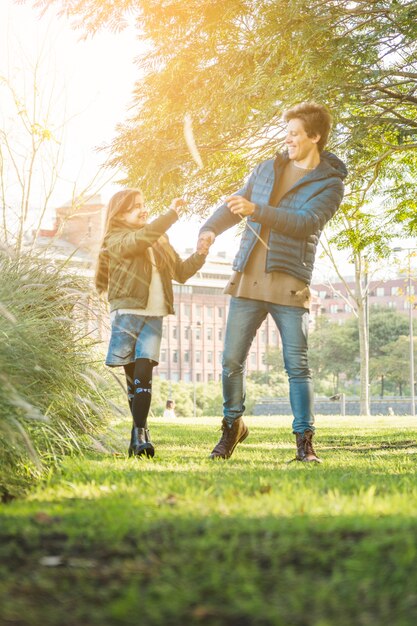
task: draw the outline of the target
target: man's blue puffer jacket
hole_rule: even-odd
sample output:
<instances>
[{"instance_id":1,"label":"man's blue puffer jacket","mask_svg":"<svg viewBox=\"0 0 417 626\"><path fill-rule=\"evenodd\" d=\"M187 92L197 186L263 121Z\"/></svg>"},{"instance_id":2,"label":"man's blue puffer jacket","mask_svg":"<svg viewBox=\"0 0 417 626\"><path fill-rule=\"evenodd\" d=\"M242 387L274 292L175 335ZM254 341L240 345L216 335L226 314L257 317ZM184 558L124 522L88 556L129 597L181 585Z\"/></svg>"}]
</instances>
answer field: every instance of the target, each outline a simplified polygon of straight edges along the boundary
<instances>
[{"instance_id":1,"label":"man's blue puffer jacket","mask_svg":"<svg viewBox=\"0 0 417 626\"><path fill-rule=\"evenodd\" d=\"M306 173L281 199L277 207L268 205L276 174L278 177L289 160L286 152L278 154L276 158L265 161L255 168L244 187L235 194L243 196L257 205L254 213L248 219L252 228L259 233L262 225L268 226L270 230L266 263L266 272L280 271L294 276L310 284L317 246L323 227L333 216L341 204L344 190L343 179L348 175L344 163L332 153L325 151L321 153L320 164L313 170ZM226 204L222 204L204 224L199 233L210 230L217 236L232 226L240 222L240 217L231 213ZM247 225L242 235L240 246L233 264L233 270L243 272L249 257L258 239Z\"/></svg>"}]
</instances>

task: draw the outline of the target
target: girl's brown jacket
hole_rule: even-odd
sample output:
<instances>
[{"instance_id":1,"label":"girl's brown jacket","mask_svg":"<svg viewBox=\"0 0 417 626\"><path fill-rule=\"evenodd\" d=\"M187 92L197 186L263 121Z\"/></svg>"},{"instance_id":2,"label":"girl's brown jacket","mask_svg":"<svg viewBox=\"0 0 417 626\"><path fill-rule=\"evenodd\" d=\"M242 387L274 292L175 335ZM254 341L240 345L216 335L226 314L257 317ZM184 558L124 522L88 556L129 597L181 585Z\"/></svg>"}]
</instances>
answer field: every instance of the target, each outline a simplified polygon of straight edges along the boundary
<instances>
[{"instance_id":1,"label":"girl's brown jacket","mask_svg":"<svg viewBox=\"0 0 417 626\"><path fill-rule=\"evenodd\" d=\"M169 313L174 313L173 301L172 278L178 282L183 283L200 269L205 261L205 255L194 253L185 260L181 258L170 244L165 232L178 218L177 212L170 210L166 214L159 217L143 227L135 230L122 227L112 229L105 237L100 255L99 268L96 280L97 286L103 290L107 289L111 311L122 308L146 308L149 294L149 288L152 272L152 265L148 252L148 248L157 242L154 248L155 256L159 259L158 266L161 277L165 298Z\"/></svg>"}]
</instances>

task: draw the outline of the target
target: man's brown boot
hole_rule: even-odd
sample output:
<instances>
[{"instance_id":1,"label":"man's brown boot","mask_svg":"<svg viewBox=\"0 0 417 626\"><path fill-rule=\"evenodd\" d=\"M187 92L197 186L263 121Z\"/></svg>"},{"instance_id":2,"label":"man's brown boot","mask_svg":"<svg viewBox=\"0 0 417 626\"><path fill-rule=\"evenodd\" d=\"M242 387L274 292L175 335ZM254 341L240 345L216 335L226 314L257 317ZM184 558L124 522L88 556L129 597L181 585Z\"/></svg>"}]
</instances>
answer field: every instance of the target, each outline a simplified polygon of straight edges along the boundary
<instances>
[{"instance_id":1,"label":"man's brown boot","mask_svg":"<svg viewBox=\"0 0 417 626\"><path fill-rule=\"evenodd\" d=\"M219 441L213 450L210 456L211 459L219 458L228 459L232 454L237 444L245 440L249 434L249 430L243 421L242 417L235 419L231 427L230 428L225 419L222 422L222 435Z\"/></svg>"},{"instance_id":2,"label":"man's brown boot","mask_svg":"<svg viewBox=\"0 0 417 626\"><path fill-rule=\"evenodd\" d=\"M322 463L322 461L317 455L314 449L312 441L314 433L310 430L306 430L304 434L296 433L297 456L294 460L305 462L311 462Z\"/></svg>"}]
</instances>

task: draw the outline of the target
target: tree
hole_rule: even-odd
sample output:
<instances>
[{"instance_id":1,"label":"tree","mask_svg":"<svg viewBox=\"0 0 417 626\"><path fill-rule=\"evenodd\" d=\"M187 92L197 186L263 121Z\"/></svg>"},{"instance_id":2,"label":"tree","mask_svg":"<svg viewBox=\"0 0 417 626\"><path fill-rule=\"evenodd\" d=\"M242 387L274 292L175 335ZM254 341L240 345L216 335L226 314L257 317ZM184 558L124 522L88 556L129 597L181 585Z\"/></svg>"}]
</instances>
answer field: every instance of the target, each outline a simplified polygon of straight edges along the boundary
<instances>
[{"instance_id":1,"label":"tree","mask_svg":"<svg viewBox=\"0 0 417 626\"><path fill-rule=\"evenodd\" d=\"M408 334L408 323L406 316L402 315L391 309L379 307L371 309L369 335L370 340L369 344L370 350L370 380L380 377L380 396L384 397L386 379L392 379L392 372L391 363L386 357L389 352L399 338Z\"/></svg>"},{"instance_id":2,"label":"tree","mask_svg":"<svg viewBox=\"0 0 417 626\"><path fill-rule=\"evenodd\" d=\"M402 396L404 387L408 385L410 380L409 373L409 356L410 338L407 336L400 336L394 341L388 344L382 349L383 355L379 359L379 363L380 371L385 372L387 377L397 385L399 395ZM417 353L417 340L413 337L414 355L416 361Z\"/></svg>"},{"instance_id":3,"label":"tree","mask_svg":"<svg viewBox=\"0 0 417 626\"><path fill-rule=\"evenodd\" d=\"M36 7L56 6L86 33L93 33L100 27L122 28L127 17L135 18L141 35L148 43L147 52L139 59L143 75L136 85L132 118L121 126L113 147L116 152L115 162L126 170L128 180L143 186L159 196L183 189L192 194L196 209L201 211L222 193L230 192L255 162L274 153L281 131L280 117L283 109L303 99L315 99L326 102L336 113L338 144L343 146L350 168L366 187L376 175L380 177L386 161L397 162L417 149L416 95L417 8L413 0L357 0L227 0L157 0L76 0L31 0ZM197 172L185 145L182 134L183 116L187 112L193 116L197 140L206 165L204 170Z\"/></svg>"},{"instance_id":4,"label":"tree","mask_svg":"<svg viewBox=\"0 0 417 626\"><path fill-rule=\"evenodd\" d=\"M47 39L38 53L29 55L23 43L13 38L10 43L11 47L10 55L14 64L9 67L3 63L0 78L1 109L0 114L0 239L7 247L12 248L19 254L24 246L27 251L33 247L45 219L52 210L57 192L62 182L66 182L66 201L70 200L72 210L60 224L60 231L65 225L65 220L70 219L88 199L95 195L114 175L105 167L98 168L97 173L83 188L76 182L71 183L63 177L66 153L66 136L70 119L67 114L64 85L60 80L60 76L50 59L52 55Z\"/></svg>"},{"instance_id":5,"label":"tree","mask_svg":"<svg viewBox=\"0 0 417 626\"><path fill-rule=\"evenodd\" d=\"M358 330L354 319L348 320L345 324L340 325L323 316L317 319L315 330L311 333L309 341L309 362L316 379L322 380L331 375L333 384L333 393L339 393L340 375L344 375L349 379L356 377L359 370L359 353Z\"/></svg>"},{"instance_id":6,"label":"tree","mask_svg":"<svg viewBox=\"0 0 417 626\"><path fill-rule=\"evenodd\" d=\"M375 357L382 356L385 352L387 345L396 341L399 337L408 335L408 321L406 315L399 313L393 309L382 307L372 307L370 313L370 356Z\"/></svg>"},{"instance_id":7,"label":"tree","mask_svg":"<svg viewBox=\"0 0 417 626\"><path fill-rule=\"evenodd\" d=\"M40 78L42 58L38 58L30 71L30 88L25 84L18 84L16 77L0 76L0 90L3 106L0 122L0 187L2 215L1 231L6 245L13 245L17 252L22 250L24 234L30 217L31 204L35 198L41 198L38 215L34 225L38 232L47 210L51 196L57 181L60 166L62 162L62 145L63 123L51 120L51 113L53 98L53 87L44 87ZM40 190L35 188L40 182Z\"/></svg>"}]
</instances>

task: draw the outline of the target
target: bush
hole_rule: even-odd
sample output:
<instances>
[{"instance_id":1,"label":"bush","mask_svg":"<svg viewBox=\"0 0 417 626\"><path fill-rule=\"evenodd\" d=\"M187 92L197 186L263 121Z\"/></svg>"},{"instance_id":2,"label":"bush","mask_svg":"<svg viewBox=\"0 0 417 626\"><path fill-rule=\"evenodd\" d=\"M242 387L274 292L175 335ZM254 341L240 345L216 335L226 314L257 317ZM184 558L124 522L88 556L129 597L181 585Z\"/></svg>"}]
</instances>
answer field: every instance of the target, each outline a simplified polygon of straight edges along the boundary
<instances>
[{"instance_id":1,"label":"bush","mask_svg":"<svg viewBox=\"0 0 417 626\"><path fill-rule=\"evenodd\" d=\"M41 259L28 256L13 258L3 251L0 255L0 465L0 493L3 499L23 493L33 482L46 475L62 455L83 449L92 440L87 436L97 430L106 403L99 387L98 375L89 366L91 355L82 336L84 332L78 320L86 300L85 280L69 275L68 267L59 268Z\"/></svg>"},{"instance_id":2,"label":"bush","mask_svg":"<svg viewBox=\"0 0 417 626\"><path fill-rule=\"evenodd\" d=\"M194 412L194 383L174 382L170 385L168 381L154 377L151 409L154 415L162 416L167 398L172 398L175 402L175 412L178 417L192 417ZM223 412L223 398L221 382L212 381L207 383L196 383L195 388L196 410L196 416L221 416ZM278 396L288 397L288 382L269 384L258 382L258 378L251 374L246 380L246 387L245 414L251 414L256 403L262 399Z\"/></svg>"}]
</instances>

